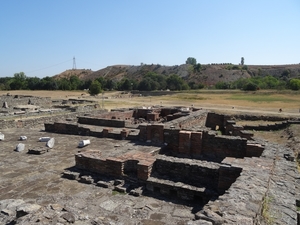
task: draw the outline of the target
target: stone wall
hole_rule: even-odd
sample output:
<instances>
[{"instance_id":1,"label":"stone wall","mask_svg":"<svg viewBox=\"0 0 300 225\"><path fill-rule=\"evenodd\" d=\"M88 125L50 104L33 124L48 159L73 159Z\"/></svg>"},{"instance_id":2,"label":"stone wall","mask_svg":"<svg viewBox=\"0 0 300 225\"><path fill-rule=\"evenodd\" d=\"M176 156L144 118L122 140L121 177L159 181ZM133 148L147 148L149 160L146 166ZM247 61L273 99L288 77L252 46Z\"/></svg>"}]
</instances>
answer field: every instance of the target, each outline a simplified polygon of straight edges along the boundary
<instances>
[{"instance_id":1,"label":"stone wall","mask_svg":"<svg viewBox=\"0 0 300 225\"><path fill-rule=\"evenodd\" d=\"M50 115L34 118L27 118L15 120L4 120L0 121L0 127L3 129L14 128L18 128L25 127L32 128L37 127L44 126L44 123L49 123L62 120L63 119L74 120L77 118L78 114L79 113L67 113L69 114Z\"/></svg>"},{"instance_id":2,"label":"stone wall","mask_svg":"<svg viewBox=\"0 0 300 225\"><path fill-rule=\"evenodd\" d=\"M244 129L248 130L265 131L270 131L283 129L287 128L290 124L288 121L284 121L280 123L271 124L261 125L256 126L246 125L245 124Z\"/></svg>"},{"instance_id":3,"label":"stone wall","mask_svg":"<svg viewBox=\"0 0 300 225\"><path fill-rule=\"evenodd\" d=\"M153 171L156 173L151 176L159 177L163 177L167 176L169 180L176 182L181 182L198 187L205 187L217 190L219 177L219 169L220 165L217 163L195 160L170 157L163 156L159 155L155 162Z\"/></svg>"},{"instance_id":4,"label":"stone wall","mask_svg":"<svg viewBox=\"0 0 300 225\"><path fill-rule=\"evenodd\" d=\"M217 163L204 161L170 157L159 155L156 160L153 167L153 171L146 183L147 190L155 192L159 192L162 194L171 196L176 195L176 197L187 200L195 200L199 201L199 204L205 204L212 198L216 198L219 194L223 194L236 180L239 176L242 170L242 168L229 165L225 165Z\"/></svg>"},{"instance_id":5,"label":"stone wall","mask_svg":"<svg viewBox=\"0 0 300 225\"><path fill-rule=\"evenodd\" d=\"M205 126L211 128L212 130L216 130L217 126L221 131L224 131L224 118L225 116L223 115L210 112L207 114L207 118L206 121Z\"/></svg>"},{"instance_id":6,"label":"stone wall","mask_svg":"<svg viewBox=\"0 0 300 225\"><path fill-rule=\"evenodd\" d=\"M91 172L103 175L116 177L119 178L126 178L126 176L131 176L136 177L141 180L144 181L148 179L152 171L153 164L155 159L151 154L147 153L141 153L143 152L131 154L130 152L125 154L121 156L104 158L101 157L101 151L90 150L78 153L75 156L76 167Z\"/></svg>"},{"instance_id":7,"label":"stone wall","mask_svg":"<svg viewBox=\"0 0 300 225\"><path fill-rule=\"evenodd\" d=\"M206 157L214 159L221 160L225 158L225 157L229 157L242 158L246 156L247 148L247 139L242 138L240 137L230 136L216 135L216 133L210 132L205 131L204 133L203 131L202 145L202 149L201 153Z\"/></svg>"},{"instance_id":8,"label":"stone wall","mask_svg":"<svg viewBox=\"0 0 300 225\"><path fill-rule=\"evenodd\" d=\"M125 127L126 125L126 121L124 120L110 119L106 119L90 117L85 116L83 117L78 117L78 123L82 124L86 124L90 125L99 126L118 127Z\"/></svg>"},{"instance_id":9,"label":"stone wall","mask_svg":"<svg viewBox=\"0 0 300 225\"><path fill-rule=\"evenodd\" d=\"M165 122L165 127L178 127L182 129L188 128L190 129L194 127L205 127L205 122L207 119L207 112L202 110L197 110L199 111L184 113L180 113L179 118L173 120L166 123Z\"/></svg>"},{"instance_id":10,"label":"stone wall","mask_svg":"<svg viewBox=\"0 0 300 225\"><path fill-rule=\"evenodd\" d=\"M133 110L127 110L125 111L112 111L98 115L98 116L95 117L99 119L103 119L120 120L130 120L134 115L135 111Z\"/></svg>"}]
</instances>

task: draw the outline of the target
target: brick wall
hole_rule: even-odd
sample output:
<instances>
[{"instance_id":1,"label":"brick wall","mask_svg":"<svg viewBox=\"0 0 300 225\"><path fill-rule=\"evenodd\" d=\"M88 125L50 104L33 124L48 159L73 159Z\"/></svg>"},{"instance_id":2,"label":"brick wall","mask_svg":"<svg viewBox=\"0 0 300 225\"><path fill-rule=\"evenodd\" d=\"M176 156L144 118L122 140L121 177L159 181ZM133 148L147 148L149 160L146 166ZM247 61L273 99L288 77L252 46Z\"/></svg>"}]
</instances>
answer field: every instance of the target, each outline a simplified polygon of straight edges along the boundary
<instances>
[{"instance_id":1,"label":"brick wall","mask_svg":"<svg viewBox=\"0 0 300 225\"><path fill-rule=\"evenodd\" d=\"M226 157L229 157L242 158L246 156L247 146L247 139L242 138L240 137L230 136L216 135L216 133L205 131L204 133L203 131L202 146L202 155L219 160L221 160Z\"/></svg>"},{"instance_id":2,"label":"brick wall","mask_svg":"<svg viewBox=\"0 0 300 225\"><path fill-rule=\"evenodd\" d=\"M183 159L171 157L159 156L156 160L154 166L154 171L156 175L152 175L154 176L161 177L168 176L168 180L169 179L175 182L181 182L198 187L208 187L213 189L217 189L218 185L219 175L219 164L193 160L189 159Z\"/></svg>"},{"instance_id":3,"label":"brick wall","mask_svg":"<svg viewBox=\"0 0 300 225\"><path fill-rule=\"evenodd\" d=\"M84 152L78 153L75 156L76 167L81 169L100 174L105 175L121 178L126 175L127 176L132 176L144 181L148 179L152 171L153 164L156 159L149 154L145 153L133 154L128 153L124 155L116 157L101 158L101 151L89 150Z\"/></svg>"},{"instance_id":4,"label":"brick wall","mask_svg":"<svg viewBox=\"0 0 300 225\"><path fill-rule=\"evenodd\" d=\"M101 126L118 127L125 127L126 125L125 120L110 119L106 119L90 117L78 117L78 123L83 124L85 124L97 126Z\"/></svg>"}]
</instances>

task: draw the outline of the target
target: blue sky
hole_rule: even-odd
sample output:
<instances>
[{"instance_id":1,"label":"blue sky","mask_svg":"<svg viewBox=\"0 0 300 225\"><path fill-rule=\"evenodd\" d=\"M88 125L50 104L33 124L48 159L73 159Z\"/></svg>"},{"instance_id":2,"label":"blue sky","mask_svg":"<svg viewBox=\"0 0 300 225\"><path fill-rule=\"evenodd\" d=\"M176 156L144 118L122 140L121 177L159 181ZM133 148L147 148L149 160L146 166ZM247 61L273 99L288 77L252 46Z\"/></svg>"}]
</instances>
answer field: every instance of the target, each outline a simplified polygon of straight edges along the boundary
<instances>
[{"instance_id":1,"label":"blue sky","mask_svg":"<svg viewBox=\"0 0 300 225\"><path fill-rule=\"evenodd\" d=\"M116 64L136 65L145 64L177 65L184 64L188 57L195 57L200 64L215 63L229 63L238 64L243 56L247 65L271 65L300 63L300 0L250 0L246 1L236 0L150 0L28 0L24 1L16 0L0 0L0 27L1 31L0 40L0 77L13 76L14 73L23 72L30 77L42 77L55 75L73 67L73 57L75 57L77 69L91 69L95 71Z\"/></svg>"}]
</instances>

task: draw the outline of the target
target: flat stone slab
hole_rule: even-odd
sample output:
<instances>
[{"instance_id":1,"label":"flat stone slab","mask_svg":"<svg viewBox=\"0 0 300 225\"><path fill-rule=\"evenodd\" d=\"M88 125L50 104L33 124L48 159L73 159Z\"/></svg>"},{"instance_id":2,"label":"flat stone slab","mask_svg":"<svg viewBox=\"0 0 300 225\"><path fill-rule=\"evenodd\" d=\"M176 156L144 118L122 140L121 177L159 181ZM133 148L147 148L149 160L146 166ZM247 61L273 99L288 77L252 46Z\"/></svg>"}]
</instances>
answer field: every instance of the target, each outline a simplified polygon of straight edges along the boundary
<instances>
[{"instance_id":1,"label":"flat stone slab","mask_svg":"<svg viewBox=\"0 0 300 225\"><path fill-rule=\"evenodd\" d=\"M28 150L28 154L34 154L39 155L44 154L49 151L48 150L46 147L36 147Z\"/></svg>"},{"instance_id":2,"label":"flat stone slab","mask_svg":"<svg viewBox=\"0 0 300 225\"><path fill-rule=\"evenodd\" d=\"M111 212L115 210L120 204L120 203L115 202L111 200L108 200L103 202L100 204L100 208L101 207L106 210Z\"/></svg>"},{"instance_id":3,"label":"flat stone slab","mask_svg":"<svg viewBox=\"0 0 300 225\"><path fill-rule=\"evenodd\" d=\"M81 173L69 171L65 171L65 173L64 171L62 177L72 180L77 180L79 178L80 174Z\"/></svg>"}]
</instances>

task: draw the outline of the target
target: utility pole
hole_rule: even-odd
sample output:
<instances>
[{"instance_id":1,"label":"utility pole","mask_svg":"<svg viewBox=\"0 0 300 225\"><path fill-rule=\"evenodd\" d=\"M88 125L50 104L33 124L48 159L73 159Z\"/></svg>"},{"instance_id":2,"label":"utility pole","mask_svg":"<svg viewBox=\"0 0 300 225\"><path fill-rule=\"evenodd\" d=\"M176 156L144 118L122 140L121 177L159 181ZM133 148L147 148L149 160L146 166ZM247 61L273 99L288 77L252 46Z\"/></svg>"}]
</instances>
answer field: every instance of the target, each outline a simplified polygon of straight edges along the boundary
<instances>
[{"instance_id":1,"label":"utility pole","mask_svg":"<svg viewBox=\"0 0 300 225\"><path fill-rule=\"evenodd\" d=\"M73 68L71 69L76 70L76 61L74 56L73 59Z\"/></svg>"}]
</instances>

